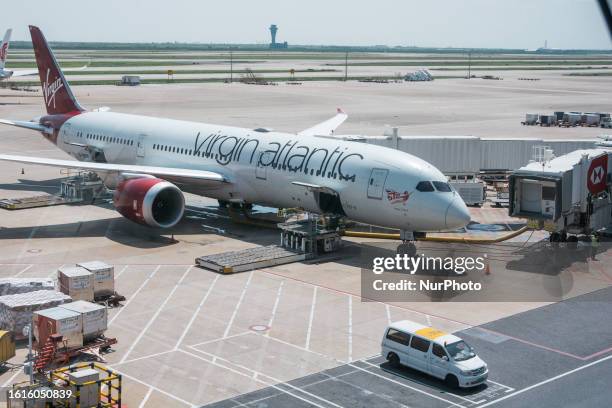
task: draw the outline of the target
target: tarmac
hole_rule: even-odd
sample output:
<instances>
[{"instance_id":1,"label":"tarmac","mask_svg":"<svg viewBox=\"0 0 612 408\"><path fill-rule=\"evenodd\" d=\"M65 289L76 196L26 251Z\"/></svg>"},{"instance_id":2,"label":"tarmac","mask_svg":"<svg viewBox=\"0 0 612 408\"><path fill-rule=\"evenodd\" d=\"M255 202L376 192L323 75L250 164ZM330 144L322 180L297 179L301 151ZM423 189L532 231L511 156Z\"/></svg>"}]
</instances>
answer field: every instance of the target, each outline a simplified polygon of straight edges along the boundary
<instances>
[{"instance_id":1,"label":"tarmac","mask_svg":"<svg viewBox=\"0 0 612 408\"><path fill-rule=\"evenodd\" d=\"M604 380L609 377L612 355L609 323L612 279L612 250L603 247L596 260L581 258L563 276L571 276L571 286L563 291L564 302L530 301L375 302L362 300L360 267L349 251L372 242L366 239L347 239L347 251L320 263L304 262L223 276L192 265L195 257L278 243L278 232L235 223L210 199L188 195L186 220L170 231L147 229L120 217L106 201L90 205L67 205L15 211L0 210L0 277L54 277L59 266L96 259L115 265L117 291L127 297L122 307L110 310L108 336L119 339L112 353L103 356L107 364L124 375L123 401L129 406L304 406L333 407L356 406L526 406L597 406L612 397ZM401 134L503 137L590 138L602 134L601 129L521 127L525 112L563 110L612 111L609 95L612 79L604 78L551 76L540 81L439 80L428 83L382 84L315 82L297 86L252 86L240 84L143 85L139 87L75 86L76 97L88 108L107 106L116 111L249 127L267 127L296 132L333 115L339 105L351 115L338 133L379 135L386 124L399 125ZM379 358L381 335L389 321L411 319L464 337L491 367L491 380L485 388L464 392L448 390L441 383L407 369L394 372ZM56 192L63 173L56 169L0 162L0 199ZM6 127L0 127L0 152L62 158L66 156L33 132ZM490 272L504 282L515 282L511 290L524 291L539 283L542 275L527 267L529 255L507 254ZM27 120L42 114L41 94L4 90L0 90L0 117ZM471 208L473 219L485 223L508 223L506 209ZM27 379L19 368L7 370L0 375L2 387ZM510 245L531 247L546 238L542 232L520 237ZM21 344L13 364L22 362L26 351Z\"/></svg>"}]
</instances>

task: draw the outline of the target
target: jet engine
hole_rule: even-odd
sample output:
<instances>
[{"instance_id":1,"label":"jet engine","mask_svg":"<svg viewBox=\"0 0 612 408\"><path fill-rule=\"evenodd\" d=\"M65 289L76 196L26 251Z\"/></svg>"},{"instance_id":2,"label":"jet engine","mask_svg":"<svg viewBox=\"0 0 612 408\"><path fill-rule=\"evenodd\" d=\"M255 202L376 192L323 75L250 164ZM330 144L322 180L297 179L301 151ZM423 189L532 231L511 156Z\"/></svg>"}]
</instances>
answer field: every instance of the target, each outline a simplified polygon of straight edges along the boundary
<instances>
[{"instance_id":1,"label":"jet engine","mask_svg":"<svg viewBox=\"0 0 612 408\"><path fill-rule=\"evenodd\" d=\"M123 180L118 184L114 194L113 201L118 212L126 218L137 223L152 227L169 228L175 226L183 217L185 206L185 201L182 191L176 186L170 182L149 176L149 177L128 178Z\"/></svg>"}]
</instances>

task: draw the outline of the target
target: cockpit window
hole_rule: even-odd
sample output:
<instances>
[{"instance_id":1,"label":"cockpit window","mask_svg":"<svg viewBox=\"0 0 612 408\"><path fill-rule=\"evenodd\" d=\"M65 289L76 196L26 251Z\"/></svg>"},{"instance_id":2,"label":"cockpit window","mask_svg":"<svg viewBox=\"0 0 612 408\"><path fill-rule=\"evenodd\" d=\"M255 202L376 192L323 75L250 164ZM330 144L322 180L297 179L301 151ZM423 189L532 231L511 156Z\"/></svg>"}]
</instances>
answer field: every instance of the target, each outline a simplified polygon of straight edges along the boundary
<instances>
[{"instance_id":1,"label":"cockpit window","mask_svg":"<svg viewBox=\"0 0 612 408\"><path fill-rule=\"evenodd\" d=\"M436 189L441 192L450 192L453 190L452 189L448 183L444 182L437 181L433 181L433 183Z\"/></svg>"},{"instance_id":2,"label":"cockpit window","mask_svg":"<svg viewBox=\"0 0 612 408\"><path fill-rule=\"evenodd\" d=\"M434 189L430 181L422 181L418 183L416 187L417 190L423 192L430 192L434 191Z\"/></svg>"}]
</instances>

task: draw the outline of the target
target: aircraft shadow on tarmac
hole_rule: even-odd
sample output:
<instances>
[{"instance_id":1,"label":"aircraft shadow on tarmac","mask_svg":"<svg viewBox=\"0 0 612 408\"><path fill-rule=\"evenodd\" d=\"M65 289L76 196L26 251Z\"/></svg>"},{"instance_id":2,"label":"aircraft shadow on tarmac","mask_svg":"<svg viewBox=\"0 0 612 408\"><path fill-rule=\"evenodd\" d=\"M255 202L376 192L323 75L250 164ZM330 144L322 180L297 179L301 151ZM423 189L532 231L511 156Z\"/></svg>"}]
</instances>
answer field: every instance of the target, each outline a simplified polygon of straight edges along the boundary
<instances>
[{"instance_id":1,"label":"aircraft shadow on tarmac","mask_svg":"<svg viewBox=\"0 0 612 408\"><path fill-rule=\"evenodd\" d=\"M37 180L19 179L17 183L4 184L0 184L0 190L15 191L30 191L34 192L39 191L43 191L47 193L54 193L58 192L60 188L60 184L63 179L59 179L45 180L41 181Z\"/></svg>"},{"instance_id":2,"label":"aircraft shadow on tarmac","mask_svg":"<svg viewBox=\"0 0 612 408\"><path fill-rule=\"evenodd\" d=\"M163 247L177 243L171 236L181 236L181 240L186 241L185 235L224 235L260 245L269 245L278 243L278 235L277 231L257 228L257 234L253 234L254 227L233 223L227 219L226 211L215 207L198 208L187 206L185 218L175 227L166 229L143 226L126 219L117 214L117 217L60 224L7 228L0 225L0 240L7 239L29 239L95 237L105 237L120 244L142 249ZM108 200L94 202L97 207L114 209ZM8 213L8 209L0 211Z\"/></svg>"}]
</instances>

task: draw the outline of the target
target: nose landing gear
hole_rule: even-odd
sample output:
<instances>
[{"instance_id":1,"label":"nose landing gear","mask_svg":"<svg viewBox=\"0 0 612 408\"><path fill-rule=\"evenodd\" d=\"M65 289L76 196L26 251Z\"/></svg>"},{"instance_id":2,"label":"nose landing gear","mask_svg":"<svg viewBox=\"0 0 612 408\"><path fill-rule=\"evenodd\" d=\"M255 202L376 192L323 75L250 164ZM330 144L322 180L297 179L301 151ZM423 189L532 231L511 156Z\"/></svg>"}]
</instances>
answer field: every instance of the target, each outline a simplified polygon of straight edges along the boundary
<instances>
[{"instance_id":1,"label":"nose landing gear","mask_svg":"<svg viewBox=\"0 0 612 408\"><path fill-rule=\"evenodd\" d=\"M400 230L400 238L403 242L397 248L397 254L403 255L407 255L409 257L413 257L416 255L417 251L416 245L414 243L417 237L424 237L424 233L421 233L412 231Z\"/></svg>"},{"instance_id":2,"label":"nose landing gear","mask_svg":"<svg viewBox=\"0 0 612 408\"><path fill-rule=\"evenodd\" d=\"M406 255L411 258L415 256L417 251L415 244L412 242L405 241L397 247L397 254L402 255Z\"/></svg>"}]
</instances>

